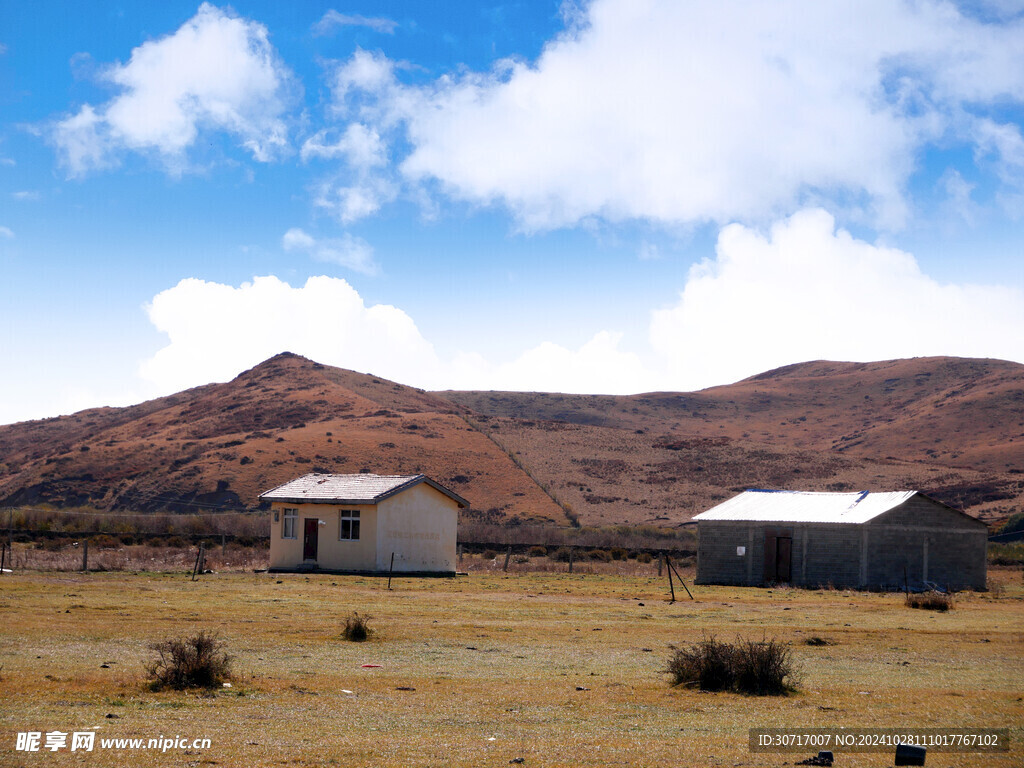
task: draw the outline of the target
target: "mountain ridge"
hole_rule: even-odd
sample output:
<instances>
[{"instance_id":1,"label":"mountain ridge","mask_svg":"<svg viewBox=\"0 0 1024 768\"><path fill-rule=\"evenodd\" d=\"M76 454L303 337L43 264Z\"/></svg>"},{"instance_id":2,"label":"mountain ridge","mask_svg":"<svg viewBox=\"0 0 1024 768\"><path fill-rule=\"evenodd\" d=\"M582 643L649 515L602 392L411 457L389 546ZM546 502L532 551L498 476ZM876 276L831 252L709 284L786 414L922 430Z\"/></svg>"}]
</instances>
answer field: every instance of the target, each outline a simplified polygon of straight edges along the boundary
<instances>
[{"instance_id":1,"label":"mountain ridge","mask_svg":"<svg viewBox=\"0 0 1024 768\"><path fill-rule=\"evenodd\" d=\"M281 353L221 384L204 385L126 408L96 408L50 419L0 426L0 503L135 509L254 508L258 493L308 471L409 473L422 471L470 499L474 516L495 521L598 524L645 523L676 525L744 487L790 487L810 490L919 489L991 522L1019 510L1024 491L1024 366L1006 361L940 357L860 363L813 361L785 366L726 385L693 392L656 392L624 396L464 391L431 392Z\"/></svg>"}]
</instances>

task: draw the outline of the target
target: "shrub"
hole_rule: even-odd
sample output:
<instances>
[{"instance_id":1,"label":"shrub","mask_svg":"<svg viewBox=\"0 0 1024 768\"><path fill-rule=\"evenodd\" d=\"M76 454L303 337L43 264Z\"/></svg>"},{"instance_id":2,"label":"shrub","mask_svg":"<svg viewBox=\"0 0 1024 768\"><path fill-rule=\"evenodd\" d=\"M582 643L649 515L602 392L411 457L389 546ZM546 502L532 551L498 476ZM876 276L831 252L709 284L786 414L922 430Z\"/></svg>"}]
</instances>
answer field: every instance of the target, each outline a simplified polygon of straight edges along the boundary
<instances>
[{"instance_id":1,"label":"shrub","mask_svg":"<svg viewBox=\"0 0 1024 768\"><path fill-rule=\"evenodd\" d=\"M698 643L686 649L676 649L669 661L668 671L673 677L673 685L684 685L688 687L698 687L702 690L717 691L731 688L734 680L733 665L734 649L730 644L718 641L713 636L704 639Z\"/></svg>"},{"instance_id":2,"label":"shrub","mask_svg":"<svg viewBox=\"0 0 1024 768\"><path fill-rule=\"evenodd\" d=\"M990 543L988 549L988 561L990 565L998 565L1017 566L1024 565L1024 541L1004 543Z\"/></svg>"},{"instance_id":3,"label":"shrub","mask_svg":"<svg viewBox=\"0 0 1024 768\"><path fill-rule=\"evenodd\" d=\"M607 550L596 549L589 552L588 556L590 560L608 563L614 558Z\"/></svg>"},{"instance_id":4,"label":"shrub","mask_svg":"<svg viewBox=\"0 0 1024 768\"><path fill-rule=\"evenodd\" d=\"M487 549L482 553L481 557L486 560L491 560L495 559L498 555L496 551L491 549Z\"/></svg>"},{"instance_id":5,"label":"shrub","mask_svg":"<svg viewBox=\"0 0 1024 768\"><path fill-rule=\"evenodd\" d=\"M548 552L546 547L540 546L531 546L528 552L529 557L543 557L547 556Z\"/></svg>"},{"instance_id":6,"label":"shrub","mask_svg":"<svg viewBox=\"0 0 1024 768\"><path fill-rule=\"evenodd\" d=\"M643 564L647 564L652 562L654 558L650 553L646 552L640 552L636 558L638 562Z\"/></svg>"},{"instance_id":7,"label":"shrub","mask_svg":"<svg viewBox=\"0 0 1024 768\"><path fill-rule=\"evenodd\" d=\"M167 547L180 548L188 547L188 543L180 536L175 535L167 538L165 543Z\"/></svg>"},{"instance_id":8,"label":"shrub","mask_svg":"<svg viewBox=\"0 0 1024 768\"><path fill-rule=\"evenodd\" d=\"M789 648L780 641L773 639L757 641L749 640L738 642L736 647L735 688L739 692L757 695L785 695L791 687L787 680L793 683L793 659Z\"/></svg>"},{"instance_id":9,"label":"shrub","mask_svg":"<svg viewBox=\"0 0 1024 768\"><path fill-rule=\"evenodd\" d=\"M777 640L739 640L734 644L719 641L711 636L686 649L676 649L669 661L667 672L672 675L674 685L683 685L709 691L729 690L756 695L783 695L793 688L794 680L794 663L789 648Z\"/></svg>"},{"instance_id":10,"label":"shrub","mask_svg":"<svg viewBox=\"0 0 1024 768\"><path fill-rule=\"evenodd\" d=\"M548 555L550 558L558 562L569 562L571 553L570 548L562 546L556 549Z\"/></svg>"},{"instance_id":11,"label":"shrub","mask_svg":"<svg viewBox=\"0 0 1024 768\"><path fill-rule=\"evenodd\" d=\"M1003 534L1024 530L1024 512L1018 512L1010 517L999 530L998 533Z\"/></svg>"},{"instance_id":12,"label":"shrub","mask_svg":"<svg viewBox=\"0 0 1024 768\"><path fill-rule=\"evenodd\" d=\"M193 688L216 688L231 678L231 657L224 650L226 643L213 634L200 630L197 634L181 638L168 639L150 646L158 655L146 668L150 680L149 685L151 690L158 691L167 688L178 690Z\"/></svg>"},{"instance_id":13,"label":"shrub","mask_svg":"<svg viewBox=\"0 0 1024 768\"><path fill-rule=\"evenodd\" d=\"M619 561L627 559L629 552L625 548L619 547L615 547L610 550L611 558L615 560Z\"/></svg>"},{"instance_id":14,"label":"shrub","mask_svg":"<svg viewBox=\"0 0 1024 768\"><path fill-rule=\"evenodd\" d=\"M374 630L369 628L368 623L371 617L367 616L360 616L356 611L345 619L345 625L342 632L342 637L346 640L354 642L361 642L367 640Z\"/></svg>"},{"instance_id":15,"label":"shrub","mask_svg":"<svg viewBox=\"0 0 1024 768\"><path fill-rule=\"evenodd\" d=\"M937 610L935 611L946 612L954 607L954 600L952 594L946 594L932 591L922 593L908 594L905 601L907 606L911 608L918 609Z\"/></svg>"}]
</instances>

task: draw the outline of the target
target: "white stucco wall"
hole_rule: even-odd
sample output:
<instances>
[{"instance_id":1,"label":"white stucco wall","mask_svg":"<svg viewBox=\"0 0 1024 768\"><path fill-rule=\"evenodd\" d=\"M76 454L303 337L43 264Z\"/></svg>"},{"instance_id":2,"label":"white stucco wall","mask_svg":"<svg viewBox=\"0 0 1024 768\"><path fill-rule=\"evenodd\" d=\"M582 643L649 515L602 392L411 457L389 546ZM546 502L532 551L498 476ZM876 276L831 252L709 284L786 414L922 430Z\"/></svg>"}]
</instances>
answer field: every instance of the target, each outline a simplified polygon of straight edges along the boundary
<instances>
[{"instance_id":1,"label":"white stucco wall","mask_svg":"<svg viewBox=\"0 0 1024 768\"><path fill-rule=\"evenodd\" d=\"M386 571L390 568L391 552L395 553L394 567L396 572L420 571L454 573L456 566L456 547L458 512L458 503L424 483L380 502L377 514L377 570Z\"/></svg>"}]
</instances>

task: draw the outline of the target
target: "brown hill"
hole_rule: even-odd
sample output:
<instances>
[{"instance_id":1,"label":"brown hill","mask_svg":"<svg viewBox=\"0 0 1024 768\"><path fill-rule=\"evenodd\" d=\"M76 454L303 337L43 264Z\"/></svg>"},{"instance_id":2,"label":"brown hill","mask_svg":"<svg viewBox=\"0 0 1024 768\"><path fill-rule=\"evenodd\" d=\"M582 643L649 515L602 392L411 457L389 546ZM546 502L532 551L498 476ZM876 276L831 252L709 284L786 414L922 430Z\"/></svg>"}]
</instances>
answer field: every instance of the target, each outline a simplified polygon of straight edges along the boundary
<instances>
[{"instance_id":1,"label":"brown hill","mask_svg":"<svg viewBox=\"0 0 1024 768\"><path fill-rule=\"evenodd\" d=\"M307 472L341 472L424 473L453 488L484 515L564 521L564 514L506 454L457 415L457 405L428 393L371 376L325 366L285 352L223 384L207 385L131 407L87 410L73 415L0 427L0 504L90 505L100 508L163 509L254 507L259 493Z\"/></svg>"},{"instance_id":2,"label":"brown hill","mask_svg":"<svg viewBox=\"0 0 1024 768\"><path fill-rule=\"evenodd\" d=\"M841 490L917 488L992 522L1020 509L1024 486L1024 366L1001 361L930 358L861 364L816 362L784 367L731 385L690 393L654 393L624 397L492 392L429 393L367 375L321 365L285 352L223 384L208 385L128 408L88 410L69 416L0 427L0 505L44 504L143 509L243 508L255 506L257 493L306 472L424 472L469 498L477 515L487 518L567 522L561 503L582 524L640 523L678 524L710 505L750 486Z\"/></svg>"},{"instance_id":3,"label":"brown hill","mask_svg":"<svg viewBox=\"0 0 1024 768\"><path fill-rule=\"evenodd\" d=\"M810 362L773 370L733 384L691 393L653 393L624 397L502 392L445 392L444 396L480 415L475 417L542 482L589 521L678 519L695 513L745 487L771 487L831 490L917 488L992 522L1020 510L1024 488L1024 366L1006 361L945 358L923 358L869 363Z\"/></svg>"}]
</instances>

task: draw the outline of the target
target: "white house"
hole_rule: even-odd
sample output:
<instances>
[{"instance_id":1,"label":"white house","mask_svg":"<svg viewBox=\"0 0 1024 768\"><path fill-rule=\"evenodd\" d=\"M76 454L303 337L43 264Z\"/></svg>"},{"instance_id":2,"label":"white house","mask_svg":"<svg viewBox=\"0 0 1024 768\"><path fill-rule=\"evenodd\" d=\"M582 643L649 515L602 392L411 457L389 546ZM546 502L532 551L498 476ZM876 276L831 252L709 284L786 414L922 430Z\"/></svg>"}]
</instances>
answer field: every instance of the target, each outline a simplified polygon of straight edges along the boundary
<instances>
[{"instance_id":1,"label":"white house","mask_svg":"<svg viewBox=\"0 0 1024 768\"><path fill-rule=\"evenodd\" d=\"M363 573L388 573L392 565L395 573L453 575L456 567L456 535L459 509L469 506L466 500L424 475L326 474L308 474L261 494L260 498L271 503L270 571L325 571Z\"/></svg>"}]
</instances>

